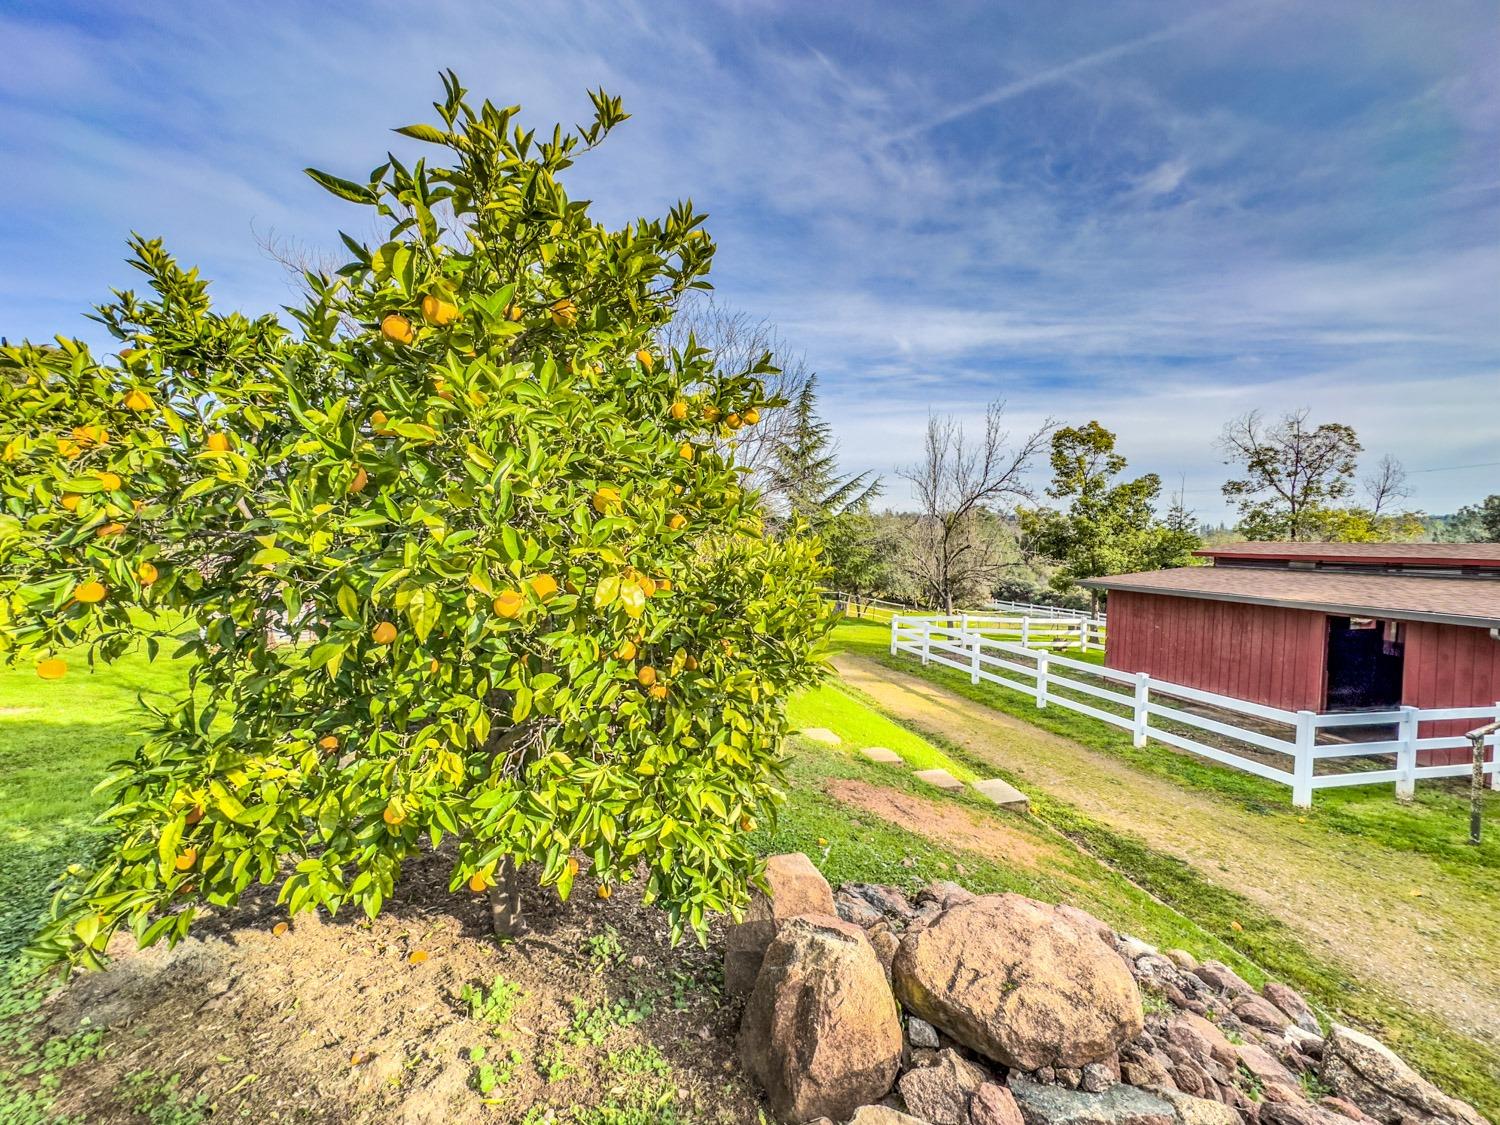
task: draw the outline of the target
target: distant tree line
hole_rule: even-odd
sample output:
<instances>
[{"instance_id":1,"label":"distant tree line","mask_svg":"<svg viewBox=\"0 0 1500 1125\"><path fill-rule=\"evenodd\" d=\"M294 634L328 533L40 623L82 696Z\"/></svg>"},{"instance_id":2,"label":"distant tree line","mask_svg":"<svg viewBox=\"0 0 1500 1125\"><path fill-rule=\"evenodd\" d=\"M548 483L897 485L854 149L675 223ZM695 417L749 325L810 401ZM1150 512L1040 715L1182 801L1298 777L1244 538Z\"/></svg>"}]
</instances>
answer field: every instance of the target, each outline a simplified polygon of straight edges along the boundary
<instances>
[{"instance_id":1,"label":"distant tree line","mask_svg":"<svg viewBox=\"0 0 1500 1125\"><path fill-rule=\"evenodd\" d=\"M800 529L820 537L831 588L857 600L880 597L951 612L998 598L1098 609L1098 597L1079 585L1089 577L1190 565L1203 543L1242 540L1345 541L1413 540L1500 541L1500 494L1445 517L1430 517L1407 506L1411 494L1403 464L1388 454L1361 473L1362 445L1353 427L1337 422L1313 423L1304 408L1270 420L1256 410L1227 422L1216 443L1232 473L1221 490L1238 517L1231 527L1201 524L1179 495L1165 495L1158 474L1131 476L1114 434L1095 419L1076 427L1047 422L1032 432L1016 436L1006 427L1003 402L990 403L979 429L970 433L954 415L930 415L918 460L898 472L911 488L912 508L875 512L885 483L870 474L844 474L830 427L817 412L817 378L802 357L789 351L770 324L704 299L678 315L666 346L685 347L689 338L710 349L724 370L750 369L773 352L777 367L766 383L775 403L755 430L736 434L737 455L762 498L768 534L781 535ZM1051 477L1039 496L1031 484L1032 469L1046 453Z\"/></svg>"}]
</instances>

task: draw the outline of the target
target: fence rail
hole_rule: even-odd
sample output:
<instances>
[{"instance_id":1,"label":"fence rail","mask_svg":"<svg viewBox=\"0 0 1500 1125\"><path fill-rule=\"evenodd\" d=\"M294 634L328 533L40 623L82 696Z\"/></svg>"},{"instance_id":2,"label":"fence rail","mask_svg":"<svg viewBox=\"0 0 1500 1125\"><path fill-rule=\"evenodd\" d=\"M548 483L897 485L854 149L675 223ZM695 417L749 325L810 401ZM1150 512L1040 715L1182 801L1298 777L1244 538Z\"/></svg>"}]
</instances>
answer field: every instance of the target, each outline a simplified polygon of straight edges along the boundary
<instances>
[{"instance_id":1,"label":"fence rail","mask_svg":"<svg viewBox=\"0 0 1500 1125\"><path fill-rule=\"evenodd\" d=\"M984 615L894 615L891 622L890 653L916 655L924 665L935 663L969 674L972 683L991 682L1032 697L1038 708L1058 705L1131 732L1134 746L1156 741L1290 787L1294 807L1309 807L1315 790L1352 785L1394 784L1397 799L1410 800L1417 780L1469 775L1471 765L1420 765L1417 759L1421 751L1471 747L1463 735L1422 735L1423 725L1461 720L1477 725L1500 718L1500 705L1450 708L1402 708L1378 712L1322 713L1279 709L1070 658L1053 651L1053 638L1072 636L1088 648L1095 620L1021 618L1021 639L1009 640L1016 618ZM1393 726L1397 737L1362 741L1319 741L1321 731ZM1487 737L1491 752L1483 767L1492 787L1500 789L1500 733ZM1394 759L1387 768L1338 769L1338 763L1354 759ZM1217 735L1220 744L1204 741L1203 735ZM1105 623L1096 622L1101 639ZM1218 715L1200 713L1205 706Z\"/></svg>"}]
</instances>

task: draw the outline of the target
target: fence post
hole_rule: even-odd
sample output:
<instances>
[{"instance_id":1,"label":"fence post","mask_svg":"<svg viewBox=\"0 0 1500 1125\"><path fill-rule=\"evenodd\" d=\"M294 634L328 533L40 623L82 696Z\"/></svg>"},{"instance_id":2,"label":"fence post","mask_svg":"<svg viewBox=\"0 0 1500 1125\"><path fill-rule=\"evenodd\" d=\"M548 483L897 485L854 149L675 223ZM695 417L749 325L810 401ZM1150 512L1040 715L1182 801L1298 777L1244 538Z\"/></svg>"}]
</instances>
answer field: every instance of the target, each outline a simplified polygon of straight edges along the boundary
<instances>
[{"instance_id":1,"label":"fence post","mask_svg":"<svg viewBox=\"0 0 1500 1125\"><path fill-rule=\"evenodd\" d=\"M1087 653L1089 650L1089 639L1088 622L1086 618L1081 617L1078 619L1079 633L1079 648L1082 653Z\"/></svg>"},{"instance_id":2,"label":"fence post","mask_svg":"<svg viewBox=\"0 0 1500 1125\"><path fill-rule=\"evenodd\" d=\"M892 613L891 621L890 644L890 654L893 656L897 655L898 647L898 633L899 629L900 615Z\"/></svg>"},{"instance_id":3,"label":"fence post","mask_svg":"<svg viewBox=\"0 0 1500 1125\"><path fill-rule=\"evenodd\" d=\"M922 666L927 666L929 663L931 639L931 630L932 624L930 619L923 619L921 624L922 626L922 639L920 657Z\"/></svg>"},{"instance_id":4,"label":"fence post","mask_svg":"<svg viewBox=\"0 0 1500 1125\"><path fill-rule=\"evenodd\" d=\"M1036 705L1039 709L1046 708L1048 701L1048 655L1046 649L1038 650L1037 661Z\"/></svg>"},{"instance_id":5,"label":"fence post","mask_svg":"<svg viewBox=\"0 0 1500 1125\"><path fill-rule=\"evenodd\" d=\"M1149 731L1149 714L1147 708L1149 700L1149 673L1139 672L1135 674L1134 699L1133 730L1132 740L1135 747L1142 747L1146 745Z\"/></svg>"},{"instance_id":6,"label":"fence post","mask_svg":"<svg viewBox=\"0 0 1500 1125\"><path fill-rule=\"evenodd\" d=\"M977 630L966 634L971 645L970 662L971 683L976 685L980 683L981 675L981 635Z\"/></svg>"},{"instance_id":7,"label":"fence post","mask_svg":"<svg viewBox=\"0 0 1500 1125\"><path fill-rule=\"evenodd\" d=\"M1029 647L1030 637L1030 616L1023 616L1022 619L1020 644L1024 647Z\"/></svg>"},{"instance_id":8,"label":"fence post","mask_svg":"<svg viewBox=\"0 0 1500 1125\"><path fill-rule=\"evenodd\" d=\"M1415 771L1417 760L1416 742L1419 729L1418 709L1413 706L1402 706L1402 715L1398 729L1398 736L1403 745L1397 752L1397 768L1401 775L1395 785L1395 794L1397 801L1404 804L1409 803L1414 799Z\"/></svg>"},{"instance_id":9,"label":"fence post","mask_svg":"<svg viewBox=\"0 0 1500 1125\"><path fill-rule=\"evenodd\" d=\"M1312 803L1312 783L1316 734L1316 715L1313 711L1302 710L1297 712L1295 755L1294 759L1292 805L1298 808L1310 808Z\"/></svg>"}]
</instances>

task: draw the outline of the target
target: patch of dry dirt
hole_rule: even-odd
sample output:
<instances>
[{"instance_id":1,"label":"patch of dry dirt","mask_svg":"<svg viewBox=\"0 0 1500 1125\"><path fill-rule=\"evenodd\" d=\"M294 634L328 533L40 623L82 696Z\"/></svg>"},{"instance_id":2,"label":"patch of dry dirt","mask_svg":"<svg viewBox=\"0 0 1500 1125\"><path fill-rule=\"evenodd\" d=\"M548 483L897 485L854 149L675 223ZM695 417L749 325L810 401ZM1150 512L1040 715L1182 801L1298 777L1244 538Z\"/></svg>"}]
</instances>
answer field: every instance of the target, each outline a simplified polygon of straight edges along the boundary
<instances>
[{"instance_id":1,"label":"patch of dry dirt","mask_svg":"<svg viewBox=\"0 0 1500 1125\"><path fill-rule=\"evenodd\" d=\"M989 857L1005 859L1008 864L1036 869L1040 867L1044 849L1037 841L992 820L986 820L964 806L928 799L854 779L832 779L824 785L825 792L841 802L860 808L904 829L945 846Z\"/></svg>"},{"instance_id":2,"label":"patch of dry dirt","mask_svg":"<svg viewBox=\"0 0 1500 1125\"><path fill-rule=\"evenodd\" d=\"M1017 778L1022 788L1044 792L1079 809L1106 826L1189 863L1204 878L1243 895L1293 928L1310 947L1408 1004L1488 1043L1500 1045L1500 911L1490 902L1472 900L1431 859L1279 820L1274 827L1244 808L1138 770L1128 764L964 698L922 678L847 652L832 661L844 681L894 717L948 740Z\"/></svg>"},{"instance_id":3,"label":"patch of dry dirt","mask_svg":"<svg viewBox=\"0 0 1500 1125\"><path fill-rule=\"evenodd\" d=\"M64 1035L87 1021L110 1028L104 1058L66 1073L56 1108L95 1123L139 1122L118 1094L126 1076L146 1069L180 1076L185 1100L206 1092L216 1118L321 1123L519 1122L532 1107L668 1104L682 1119L738 1125L757 1121L758 1094L740 1076L734 1044L740 1005L722 997L722 946L716 931L708 944L671 946L661 911L642 906L633 882L602 902L584 877L567 904L547 890L527 894L531 933L502 947L489 936L487 906L479 895L447 893L445 856L410 863L393 900L376 920L303 916L283 935L273 929L284 918L267 893L208 919L178 947L139 951L125 938L107 971L78 976L47 1003L47 1028ZM466 984L491 985L499 976L522 990L513 1016L499 1027L471 1017L459 994ZM470 1056L477 1048L510 1076L486 1097L476 1089L481 1063ZM570 1041L570 1031L603 1036L599 1043ZM576 1005L596 1016L581 1020Z\"/></svg>"}]
</instances>

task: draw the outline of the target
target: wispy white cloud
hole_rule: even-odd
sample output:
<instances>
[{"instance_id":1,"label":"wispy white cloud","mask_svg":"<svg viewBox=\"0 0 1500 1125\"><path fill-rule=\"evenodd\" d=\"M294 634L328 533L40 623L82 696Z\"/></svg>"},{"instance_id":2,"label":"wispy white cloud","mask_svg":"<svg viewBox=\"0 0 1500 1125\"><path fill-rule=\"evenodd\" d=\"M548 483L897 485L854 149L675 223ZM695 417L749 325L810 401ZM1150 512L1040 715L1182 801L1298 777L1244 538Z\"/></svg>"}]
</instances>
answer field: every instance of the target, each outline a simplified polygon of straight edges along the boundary
<instances>
[{"instance_id":1,"label":"wispy white cloud","mask_svg":"<svg viewBox=\"0 0 1500 1125\"><path fill-rule=\"evenodd\" d=\"M1219 471L1209 442L1225 418L1243 409L1305 406L1357 425L1371 450L1395 452L1415 468L1500 442L1500 202L1491 161L1500 139L1500 77L1482 47L1488 17L1480 0L1453 0L1439 16L1386 7L1137 0L1123 5L957 6L940 14L891 3L848 12L771 0L694 7L634 2L483 6L433 0L421 9L377 0L354 13L335 6L70 4L0 17L0 39L23 47L0 77L0 165L25 171L0 183L0 333L92 332L76 314L128 277L119 263L127 230L161 233L184 258L202 265L221 301L259 311L287 299L279 268L256 249L252 228L333 250L338 226L361 228L359 213L321 194L299 172L308 163L355 176L379 162L385 147L417 151L389 127L428 116L438 69L451 66L481 95L523 103L529 123L582 120L593 86L622 95L634 116L616 140L575 167L572 188L615 224L689 196L712 215L722 299L775 319L821 373L828 414L852 464L885 472L908 459L929 408L977 413L990 397L1008 397L1019 427L1048 415L1116 427L1127 455L1212 502ZM1485 485L1471 475L1424 476L1422 502L1448 509Z\"/></svg>"}]
</instances>

